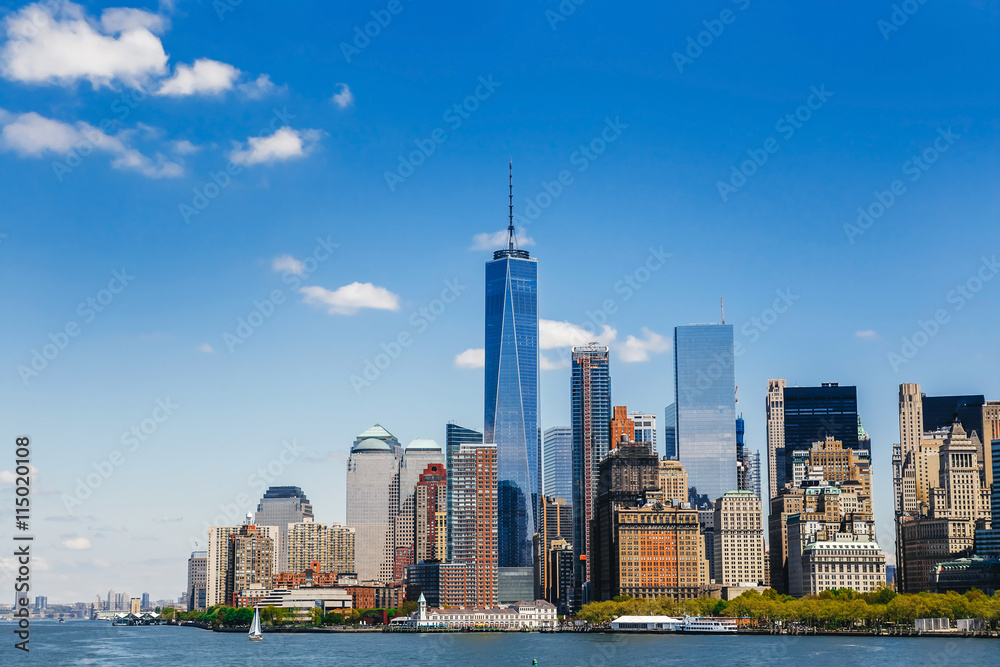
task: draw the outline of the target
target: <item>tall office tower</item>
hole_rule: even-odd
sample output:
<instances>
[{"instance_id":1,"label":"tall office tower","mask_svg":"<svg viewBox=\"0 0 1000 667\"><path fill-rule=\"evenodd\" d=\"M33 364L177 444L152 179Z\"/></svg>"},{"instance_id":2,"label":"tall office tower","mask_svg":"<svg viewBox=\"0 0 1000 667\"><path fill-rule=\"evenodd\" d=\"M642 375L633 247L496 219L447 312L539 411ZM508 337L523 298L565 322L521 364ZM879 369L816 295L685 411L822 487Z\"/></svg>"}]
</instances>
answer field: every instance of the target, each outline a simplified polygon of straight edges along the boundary
<instances>
[{"instance_id":1,"label":"tall office tower","mask_svg":"<svg viewBox=\"0 0 1000 667\"><path fill-rule=\"evenodd\" d=\"M610 430L609 446L612 448L616 447L620 442L636 442L635 431L635 422L628 416L627 406L614 406L609 426Z\"/></svg>"},{"instance_id":2,"label":"tall office tower","mask_svg":"<svg viewBox=\"0 0 1000 667\"><path fill-rule=\"evenodd\" d=\"M614 538L616 529L616 512L621 509L640 507L647 501L646 494L659 492L659 459L649 443L621 442L601 460L599 465L598 494L594 501L594 516L589 525L590 547L588 554L590 577L589 593L591 600L607 600L615 579L615 552L617 545Z\"/></svg>"},{"instance_id":3,"label":"tall office tower","mask_svg":"<svg viewBox=\"0 0 1000 667\"><path fill-rule=\"evenodd\" d=\"M549 562L547 566L549 586L543 598L556 606L559 614L568 615L576 608L574 582L573 548L569 542L563 539L558 539L553 541L548 552Z\"/></svg>"},{"instance_id":4,"label":"tall office tower","mask_svg":"<svg viewBox=\"0 0 1000 667\"><path fill-rule=\"evenodd\" d=\"M230 554L230 536L239 532L241 526L226 526L224 527L209 527L208 532L208 539L206 569L206 608L217 605L231 604L231 598L227 601L226 595L227 585L227 576ZM109 595L109 609L111 609L110 600Z\"/></svg>"},{"instance_id":5,"label":"tall office tower","mask_svg":"<svg viewBox=\"0 0 1000 667\"><path fill-rule=\"evenodd\" d=\"M449 422L446 426L446 444L445 448L446 462L446 470L450 471L453 466L453 455L463 443L479 444L483 442L483 434L474 430L459 426ZM447 544L447 560L451 561L453 557L453 548L452 539L453 529L453 494L451 480L449 479L447 494L447 528L446 532Z\"/></svg>"},{"instance_id":6,"label":"tall office tower","mask_svg":"<svg viewBox=\"0 0 1000 667\"><path fill-rule=\"evenodd\" d=\"M676 430L676 403L672 403L665 409L664 432L664 457L670 459L677 459Z\"/></svg>"},{"instance_id":7,"label":"tall office tower","mask_svg":"<svg viewBox=\"0 0 1000 667\"><path fill-rule=\"evenodd\" d=\"M732 491L719 498L715 505L714 520L714 550L716 583L725 586L738 586L743 583L761 584L764 579L764 545L761 500L749 491Z\"/></svg>"},{"instance_id":8,"label":"tall office tower","mask_svg":"<svg viewBox=\"0 0 1000 667\"><path fill-rule=\"evenodd\" d=\"M684 465L689 478L691 502L701 505L710 502L737 488L736 471L735 398L734 349L733 326L724 324L702 324L675 327L674 336L675 388L678 460Z\"/></svg>"},{"instance_id":9,"label":"tall office tower","mask_svg":"<svg viewBox=\"0 0 1000 667\"><path fill-rule=\"evenodd\" d=\"M453 530L452 541L454 562L470 564L474 569L474 587L470 587L470 598L466 604L478 606L492 606L498 603L499 576L497 562L498 540L497 509L497 445L491 444L462 443L453 454L453 467L448 472L453 493Z\"/></svg>"},{"instance_id":10,"label":"tall office tower","mask_svg":"<svg viewBox=\"0 0 1000 667\"><path fill-rule=\"evenodd\" d=\"M767 419L769 471L772 475L769 484L773 498L792 480L792 452L811 449L813 443L831 436L853 450L865 449L870 451L870 440L863 434L857 409L857 389L853 386L841 386L837 383L824 383L819 387L788 387L782 378L768 381Z\"/></svg>"},{"instance_id":11,"label":"tall office tower","mask_svg":"<svg viewBox=\"0 0 1000 667\"><path fill-rule=\"evenodd\" d=\"M976 529L984 530L990 514L989 489L980 484L982 466L978 460L978 439L968 435L957 418L948 435L937 448L938 464L938 483L931 489L929 503L919 503L919 514L900 517L897 524L897 534L901 541L901 564L896 567L902 592L912 593L928 590L928 581L932 568L938 563L971 555L975 542Z\"/></svg>"},{"instance_id":12,"label":"tall office tower","mask_svg":"<svg viewBox=\"0 0 1000 667\"><path fill-rule=\"evenodd\" d=\"M537 302L538 291L537 260L531 259L528 252L517 248L513 224L512 179L511 175L508 238L507 247L493 252L493 260L486 263L485 290L485 416L484 441L496 444L498 464L498 525L499 529L498 566L506 568L515 567L524 568L529 583L532 576L532 539L537 523L537 509L540 466L540 437L538 419L539 336Z\"/></svg>"},{"instance_id":13,"label":"tall office tower","mask_svg":"<svg viewBox=\"0 0 1000 667\"><path fill-rule=\"evenodd\" d=\"M573 539L577 572L577 589L582 592L586 582L590 580L590 524L594 516L600 462L609 451L609 423L611 416L611 391L609 367L609 347L592 343L588 345L572 348L571 397L571 412L573 447L573 505L575 529Z\"/></svg>"},{"instance_id":14,"label":"tall office tower","mask_svg":"<svg viewBox=\"0 0 1000 667\"><path fill-rule=\"evenodd\" d=\"M544 496L541 506L541 514L539 528L535 541L535 599L548 599L546 596L551 588L550 575L551 558L550 553L554 541L559 540L571 548L571 543L568 539L573 533L573 511L571 503L564 497ZM554 600L548 600L554 604Z\"/></svg>"},{"instance_id":15,"label":"tall office tower","mask_svg":"<svg viewBox=\"0 0 1000 667\"><path fill-rule=\"evenodd\" d=\"M447 554L447 474L443 463L429 463L419 477L414 490L414 562L418 563L426 561L445 561Z\"/></svg>"},{"instance_id":16,"label":"tall office tower","mask_svg":"<svg viewBox=\"0 0 1000 667\"><path fill-rule=\"evenodd\" d=\"M769 481L768 497L773 498L777 496L781 487L779 483L779 470L784 470L784 399L785 379L772 379L767 382L766 413L767 455L769 471L768 477Z\"/></svg>"},{"instance_id":17,"label":"tall office tower","mask_svg":"<svg viewBox=\"0 0 1000 667\"><path fill-rule=\"evenodd\" d=\"M387 583L393 581L395 556L394 525L399 506L399 449L394 445L395 439L391 440L383 436L363 439L359 436L351 450L347 464L347 491L346 514L347 524L355 528L355 554L358 578L362 581L376 581Z\"/></svg>"},{"instance_id":18,"label":"tall office tower","mask_svg":"<svg viewBox=\"0 0 1000 667\"><path fill-rule=\"evenodd\" d=\"M207 551L194 551L188 561L187 584L187 611L202 611L206 609L207 569Z\"/></svg>"},{"instance_id":19,"label":"tall office tower","mask_svg":"<svg viewBox=\"0 0 1000 667\"><path fill-rule=\"evenodd\" d=\"M570 503L573 497L573 464L572 429L568 427L553 427L546 430L543 437L543 495L564 498ZM566 535L568 540L572 539L572 535Z\"/></svg>"},{"instance_id":20,"label":"tall office tower","mask_svg":"<svg viewBox=\"0 0 1000 667\"><path fill-rule=\"evenodd\" d=\"M736 422L737 454L737 490L753 491L760 499L761 497L759 453L747 448L745 444L745 424L741 415Z\"/></svg>"},{"instance_id":21,"label":"tall office tower","mask_svg":"<svg viewBox=\"0 0 1000 667\"><path fill-rule=\"evenodd\" d=\"M434 464L444 467L444 455L440 446L434 440L424 439L415 439L406 446L399 467L399 505L395 521L395 535L393 581L401 581L405 579L407 566L416 561L414 552L416 541L415 520L416 516L415 497L415 490L420 477L430 465Z\"/></svg>"},{"instance_id":22,"label":"tall office tower","mask_svg":"<svg viewBox=\"0 0 1000 667\"><path fill-rule=\"evenodd\" d=\"M140 598L141 602L141 610L145 611L150 610L150 602L148 593L143 593Z\"/></svg>"},{"instance_id":23,"label":"tall office tower","mask_svg":"<svg viewBox=\"0 0 1000 667\"><path fill-rule=\"evenodd\" d=\"M276 573L287 571L288 566L287 557L287 546L288 524L313 519L312 507L308 499L300 488L295 486L278 486L268 488L258 505L254 520L255 525L273 526L278 528L277 544L275 545L276 563Z\"/></svg>"},{"instance_id":24,"label":"tall office tower","mask_svg":"<svg viewBox=\"0 0 1000 667\"><path fill-rule=\"evenodd\" d=\"M356 573L355 556L355 529L335 523L331 525L309 521L305 521L288 525L288 572L299 575L309 569L313 569L314 563L318 563L318 573Z\"/></svg>"},{"instance_id":25,"label":"tall office tower","mask_svg":"<svg viewBox=\"0 0 1000 667\"><path fill-rule=\"evenodd\" d=\"M225 604L233 607L236 603L236 596L251 590L263 591L273 589L273 579L276 574L276 551L278 544L279 529L274 526L260 525L245 525L239 527L238 531L228 536L229 549L226 575Z\"/></svg>"},{"instance_id":26,"label":"tall office tower","mask_svg":"<svg viewBox=\"0 0 1000 667\"><path fill-rule=\"evenodd\" d=\"M634 422L634 440L638 442L648 442L652 444L654 451L656 451L657 442L656 423L656 414L637 412L638 411L629 413L629 418Z\"/></svg>"}]
</instances>

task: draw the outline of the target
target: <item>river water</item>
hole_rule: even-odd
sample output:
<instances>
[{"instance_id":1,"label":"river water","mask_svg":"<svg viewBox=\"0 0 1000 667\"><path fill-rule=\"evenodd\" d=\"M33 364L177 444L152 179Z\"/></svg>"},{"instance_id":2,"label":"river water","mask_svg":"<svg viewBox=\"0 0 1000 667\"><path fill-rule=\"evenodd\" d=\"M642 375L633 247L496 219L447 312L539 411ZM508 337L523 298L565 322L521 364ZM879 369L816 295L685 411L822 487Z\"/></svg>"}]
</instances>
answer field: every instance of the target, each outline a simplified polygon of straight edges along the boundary
<instances>
[{"instance_id":1,"label":"river water","mask_svg":"<svg viewBox=\"0 0 1000 667\"><path fill-rule=\"evenodd\" d=\"M896 638L675 635L488 633L404 634L367 633L318 635L266 634L263 642L251 642L242 634L216 633L195 628L173 626L117 627L99 621L36 621L31 624L30 663L42 665L337 665L425 666L508 665L530 667L535 659L540 667L575 666L635 667L653 665L794 665L798 667L867 667L871 665L927 665L1000 666L1000 639ZM8 632L0 649L0 665L27 664L24 653L13 648L13 632ZM8 624L0 629L15 629Z\"/></svg>"}]
</instances>

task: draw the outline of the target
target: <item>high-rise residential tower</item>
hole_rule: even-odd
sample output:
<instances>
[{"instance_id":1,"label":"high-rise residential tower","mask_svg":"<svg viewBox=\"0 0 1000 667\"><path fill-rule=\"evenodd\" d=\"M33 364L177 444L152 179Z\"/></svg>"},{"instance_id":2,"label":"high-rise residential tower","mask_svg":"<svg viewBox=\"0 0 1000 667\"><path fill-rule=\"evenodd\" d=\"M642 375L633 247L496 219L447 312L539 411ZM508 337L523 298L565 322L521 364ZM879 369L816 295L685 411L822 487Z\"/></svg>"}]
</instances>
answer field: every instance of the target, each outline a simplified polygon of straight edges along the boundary
<instances>
[{"instance_id":1,"label":"high-rise residential tower","mask_svg":"<svg viewBox=\"0 0 1000 667\"><path fill-rule=\"evenodd\" d=\"M497 447L493 444L462 443L453 456L453 467L448 471L449 481L453 488L454 532L452 539L454 563L466 564L471 570L473 584L468 591L469 598L467 604L478 606L489 606L497 604L499 593L499 576L497 564L498 538L497 511Z\"/></svg>"},{"instance_id":2,"label":"high-rise residential tower","mask_svg":"<svg viewBox=\"0 0 1000 667\"><path fill-rule=\"evenodd\" d=\"M564 498L571 504L573 496L573 464L572 429L568 427L551 427L544 432L543 443L543 495ZM572 535L566 535L567 543L572 539Z\"/></svg>"},{"instance_id":3,"label":"high-rise residential tower","mask_svg":"<svg viewBox=\"0 0 1000 667\"><path fill-rule=\"evenodd\" d=\"M277 542L275 546L275 574L288 570L287 550L288 540L288 524L310 520L314 517L311 504L301 489L295 486L277 486L268 488L258 505L254 520L255 525L273 526L277 528Z\"/></svg>"},{"instance_id":4,"label":"high-rise residential tower","mask_svg":"<svg viewBox=\"0 0 1000 667\"><path fill-rule=\"evenodd\" d=\"M588 558L590 551L590 523L595 515L600 462L609 451L609 424L611 417L611 392L609 366L609 347L594 343L572 348L571 391L571 412L573 447L573 495L574 529L573 542L577 572L577 589L581 590L590 578L590 566Z\"/></svg>"},{"instance_id":5,"label":"high-rise residential tower","mask_svg":"<svg viewBox=\"0 0 1000 667\"><path fill-rule=\"evenodd\" d=\"M407 566L415 562L416 532L415 522L416 518L415 491L420 477L430 465L444 466L444 454L440 446L432 439L415 439L407 445L400 460L399 475L399 507L395 522L395 540L393 581L401 581L405 579Z\"/></svg>"},{"instance_id":6,"label":"high-rise residential tower","mask_svg":"<svg viewBox=\"0 0 1000 667\"><path fill-rule=\"evenodd\" d=\"M529 582L532 575L532 538L535 531L539 480L540 439L538 413L539 336L537 302L538 293L537 262L527 251L517 248L513 222L512 179L507 247L494 252L493 259L486 264L485 289L485 406L484 439L497 447L499 566L526 568Z\"/></svg>"},{"instance_id":7,"label":"high-rise residential tower","mask_svg":"<svg viewBox=\"0 0 1000 667\"><path fill-rule=\"evenodd\" d=\"M393 581L395 556L394 526L399 506L399 455L401 448L395 438L381 427L377 425L363 434L377 437L356 438L347 462L347 491L346 514L347 524L355 528L355 556L358 578L363 581L378 581L386 583Z\"/></svg>"},{"instance_id":8,"label":"high-rise residential tower","mask_svg":"<svg viewBox=\"0 0 1000 667\"><path fill-rule=\"evenodd\" d=\"M207 551L196 551L191 554L188 562L187 593L187 611L202 611L206 609L207 563Z\"/></svg>"},{"instance_id":9,"label":"high-rise residential tower","mask_svg":"<svg viewBox=\"0 0 1000 667\"><path fill-rule=\"evenodd\" d=\"M691 502L701 504L715 501L726 493L737 489L736 466L734 343L732 324L699 324L675 327L674 336L676 431L678 458L688 473Z\"/></svg>"},{"instance_id":10,"label":"high-rise residential tower","mask_svg":"<svg viewBox=\"0 0 1000 667\"><path fill-rule=\"evenodd\" d=\"M483 442L483 433L449 422L446 426L446 440L445 450L446 470L451 470L453 466L453 459L454 455L462 444L467 443L474 444ZM454 531L453 518L453 490L451 480L449 479L447 491L447 536L447 560L453 560L453 545L452 536Z\"/></svg>"},{"instance_id":11,"label":"high-rise residential tower","mask_svg":"<svg viewBox=\"0 0 1000 667\"><path fill-rule=\"evenodd\" d=\"M429 463L420 475L414 491L414 563L427 561L445 561L447 554L447 473L443 463Z\"/></svg>"}]
</instances>

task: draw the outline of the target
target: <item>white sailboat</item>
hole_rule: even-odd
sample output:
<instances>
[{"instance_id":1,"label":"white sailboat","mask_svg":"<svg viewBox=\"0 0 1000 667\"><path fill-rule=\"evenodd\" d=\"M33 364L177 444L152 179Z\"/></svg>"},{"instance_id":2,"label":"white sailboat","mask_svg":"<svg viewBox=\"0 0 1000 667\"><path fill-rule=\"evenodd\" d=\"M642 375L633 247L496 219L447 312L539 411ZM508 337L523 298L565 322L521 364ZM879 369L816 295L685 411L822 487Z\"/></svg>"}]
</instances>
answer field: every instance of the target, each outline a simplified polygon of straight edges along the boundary
<instances>
[{"instance_id":1,"label":"white sailboat","mask_svg":"<svg viewBox=\"0 0 1000 667\"><path fill-rule=\"evenodd\" d=\"M261 627L259 608L255 606L255 613L248 635L249 641L261 641L263 637Z\"/></svg>"}]
</instances>

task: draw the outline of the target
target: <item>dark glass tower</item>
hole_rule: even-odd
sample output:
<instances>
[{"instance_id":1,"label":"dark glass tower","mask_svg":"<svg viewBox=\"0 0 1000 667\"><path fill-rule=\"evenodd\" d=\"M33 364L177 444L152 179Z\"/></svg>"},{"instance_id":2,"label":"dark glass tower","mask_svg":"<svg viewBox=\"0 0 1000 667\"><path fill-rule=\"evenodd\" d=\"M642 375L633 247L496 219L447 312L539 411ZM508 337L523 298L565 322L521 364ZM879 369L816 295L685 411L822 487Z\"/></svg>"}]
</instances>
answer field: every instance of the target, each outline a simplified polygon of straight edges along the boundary
<instances>
[{"instance_id":1,"label":"dark glass tower","mask_svg":"<svg viewBox=\"0 0 1000 667\"><path fill-rule=\"evenodd\" d=\"M857 391L855 386L841 386L837 383L824 383L819 387L784 387L784 470L777 473L785 476L779 480L779 488L792 479L793 452L811 449L813 443L824 440L829 435L842 442L844 447L856 450L863 448L863 443L871 443L866 438L863 442L859 437L859 418L857 408Z\"/></svg>"},{"instance_id":2,"label":"dark glass tower","mask_svg":"<svg viewBox=\"0 0 1000 667\"><path fill-rule=\"evenodd\" d=\"M733 326L725 324L701 324L675 327L674 339L676 428L677 457L688 473L689 495L691 502L699 504L716 501L727 492L737 490L736 462L734 343Z\"/></svg>"},{"instance_id":3,"label":"dark glass tower","mask_svg":"<svg viewBox=\"0 0 1000 667\"><path fill-rule=\"evenodd\" d=\"M498 567L533 567L532 538L535 531L539 480L538 371L537 261L530 258L529 253L516 247L513 223L511 186L510 213L507 247L494 252L493 260L486 263L485 318L485 415L484 441L497 445L498 488Z\"/></svg>"},{"instance_id":4,"label":"dark glass tower","mask_svg":"<svg viewBox=\"0 0 1000 667\"><path fill-rule=\"evenodd\" d=\"M453 469L453 459L462 444L483 444L483 434L477 431L459 426L449 422L446 426L446 441L445 452L446 456L447 486L447 560L452 562L454 547L453 541L454 529L454 513L453 509L454 497L453 479L450 473Z\"/></svg>"},{"instance_id":5,"label":"dark glass tower","mask_svg":"<svg viewBox=\"0 0 1000 667\"><path fill-rule=\"evenodd\" d=\"M612 410L608 346L592 344L572 348L571 399L574 533L573 537L578 589L590 580L591 522L595 517L598 494L599 464L608 453Z\"/></svg>"}]
</instances>

